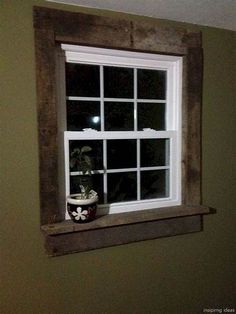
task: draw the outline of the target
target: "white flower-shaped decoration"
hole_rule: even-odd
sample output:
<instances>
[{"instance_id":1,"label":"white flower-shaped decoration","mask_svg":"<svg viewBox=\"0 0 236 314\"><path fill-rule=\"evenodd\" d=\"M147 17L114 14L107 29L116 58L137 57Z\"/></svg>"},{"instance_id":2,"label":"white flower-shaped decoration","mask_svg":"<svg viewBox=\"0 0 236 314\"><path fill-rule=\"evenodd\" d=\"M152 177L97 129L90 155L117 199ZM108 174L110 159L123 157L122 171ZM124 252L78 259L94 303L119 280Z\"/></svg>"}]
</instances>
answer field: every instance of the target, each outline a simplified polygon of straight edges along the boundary
<instances>
[{"instance_id":1,"label":"white flower-shaped decoration","mask_svg":"<svg viewBox=\"0 0 236 314\"><path fill-rule=\"evenodd\" d=\"M79 219L83 220L87 219L86 218L87 213L88 215L88 211L86 210L82 210L82 209L81 207L77 207L76 211L73 211L72 214L75 218L77 220L81 220Z\"/></svg>"}]
</instances>

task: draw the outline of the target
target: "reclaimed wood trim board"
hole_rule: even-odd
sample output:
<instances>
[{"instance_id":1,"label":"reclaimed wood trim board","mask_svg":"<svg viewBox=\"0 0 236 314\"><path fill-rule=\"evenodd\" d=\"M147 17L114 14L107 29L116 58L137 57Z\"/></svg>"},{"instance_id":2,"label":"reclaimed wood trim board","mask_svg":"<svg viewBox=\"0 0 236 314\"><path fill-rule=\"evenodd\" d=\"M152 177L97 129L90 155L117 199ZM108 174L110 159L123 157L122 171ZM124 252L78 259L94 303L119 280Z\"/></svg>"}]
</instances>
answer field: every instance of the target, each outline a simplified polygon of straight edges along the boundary
<instances>
[{"instance_id":1,"label":"reclaimed wood trim board","mask_svg":"<svg viewBox=\"0 0 236 314\"><path fill-rule=\"evenodd\" d=\"M101 241L102 237L105 242L104 247L110 245L106 238L108 229L113 232L116 244L126 243L161 236L166 233L147 229L151 228L164 230L164 226L170 225L173 230L175 223L182 225L175 234L184 233L188 230L187 221L194 221L195 229L200 229L200 216L205 213L197 213L197 218L191 215L192 206L201 206L201 114L203 59L202 42L201 32L194 32L183 29L161 27L153 21L149 22L138 21L71 12L40 7L34 7L33 12L34 19L37 86L37 98L38 120L40 193L41 224L43 231L48 226L56 225L60 229L65 222L65 210L60 210L58 204L58 138L57 119L56 54L61 43L76 44L149 53L158 53L183 56L182 125L182 204L190 215L182 216L181 208L171 208L172 214L175 213L177 218L165 217L163 222L151 212L137 212L130 216L125 213L120 216L113 225L108 228L97 227L103 220L109 225L115 218L110 217L97 219L94 223L94 229L69 232L55 235L50 234L47 229L47 246L54 256L53 245L58 248L57 254L63 254L63 246L66 252L79 251L78 245L70 248L59 244L59 238L64 243L74 242L78 233L86 239L88 248L102 247ZM118 240L118 234L123 234L124 230L128 237L124 240ZM101 240L93 240L100 245L91 244L92 239L97 237ZM76 243L82 243L80 236ZM130 219L132 223L124 223ZM137 231L142 234L135 235ZM171 231L166 234L171 236ZM165 209L167 215L169 210ZM150 215L154 215L152 220Z\"/></svg>"}]
</instances>

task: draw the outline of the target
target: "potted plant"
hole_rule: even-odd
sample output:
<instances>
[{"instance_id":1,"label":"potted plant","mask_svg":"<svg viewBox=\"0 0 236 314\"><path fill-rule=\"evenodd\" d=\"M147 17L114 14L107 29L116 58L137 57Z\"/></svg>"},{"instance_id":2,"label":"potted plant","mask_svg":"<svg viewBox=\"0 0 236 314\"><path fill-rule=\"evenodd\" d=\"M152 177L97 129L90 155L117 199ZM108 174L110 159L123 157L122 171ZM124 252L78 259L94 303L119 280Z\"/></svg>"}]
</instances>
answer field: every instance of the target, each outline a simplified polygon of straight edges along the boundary
<instances>
[{"instance_id":1,"label":"potted plant","mask_svg":"<svg viewBox=\"0 0 236 314\"><path fill-rule=\"evenodd\" d=\"M81 171L83 175L83 178L81 178L79 186L80 190L80 193L72 194L67 197L67 209L70 216L73 221L77 223L89 222L95 218L97 206L98 199L98 195L95 191L91 189L91 180L92 162L91 157L87 154L93 149L88 146L84 146L80 148L75 148L71 153L70 158L71 156L70 163L70 169Z\"/></svg>"}]
</instances>

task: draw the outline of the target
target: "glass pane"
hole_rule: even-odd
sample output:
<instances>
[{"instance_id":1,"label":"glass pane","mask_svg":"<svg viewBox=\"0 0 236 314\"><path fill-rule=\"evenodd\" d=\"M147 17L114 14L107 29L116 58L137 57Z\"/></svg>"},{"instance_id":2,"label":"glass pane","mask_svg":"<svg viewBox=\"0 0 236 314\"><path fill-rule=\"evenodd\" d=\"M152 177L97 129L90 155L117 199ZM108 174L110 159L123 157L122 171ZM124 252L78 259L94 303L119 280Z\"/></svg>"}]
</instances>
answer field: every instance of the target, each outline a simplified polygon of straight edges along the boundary
<instances>
[{"instance_id":1,"label":"glass pane","mask_svg":"<svg viewBox=\"0 0 236 314\"><path fill-rule=\"evenodd\" d=\"M66 63L66 95L69 96L92 97L100 97L100 71L99 66L95 65L76 64L72 63Z\"/></svg>"},{"instance_id":2,"label":"glass pane","mask_svg":"<svg viewBox=\"0 0 236 314\"><path fill-rule=\"evenodd\" d=\"M108 189L108 203L114 202L118 202L129 201L137 200L137 176L136 172L129 172L125 173L115 173L109 174L107 175Z\"/></svg>"},{"instance_id":3,"label":"glass pane","mask_svg":"<svg viewBox=\"0 0 236 314\"><path fill-rule=\"evenodd\" d=\"M158 103L138 103L138 130L142 130L144 128L151 128L157 130L165 130L165 104L161 103L157 104Z\"/></svg>"},{"instance_id":4,"label":"glass pane","mask_svg":"<svg viewBox=\"0 0 236 314\"><path fill-rule=\"evenodd\" d=\"M142 139L140 144L141 148L141 167L142 167L165 166L169 164L169 139Z\"/></svg>"},{"instance_id":5,"label":"glass pane","mask_svg":"<svg viewBox=\"0 0 236 314\"><path fill-rule=\"evenodd\" d=\"M108 131L125 131L134 130L134 105L133 103L121 102L105 102L104 108L105 114L105 130Z\"/></svg>"},{"instance_id":6,"label":"glass pane","mask_svg":"<svg viewBox=\"0 0 236 314\"><path fill-rule=\"evenodd\" d=\"M89 159L89 163L91 163L91 169L94 170L99 170L103 169L103 144L102 140L72 140L74 141L70 141L70 171L83 171L84 167L84 163ZM89 147L92 149L89 151L84 152L81 157L81 149L84 147Z\"/></svg>"},{"instance_id":7,"label":"glass pane","mask_svg":"<svg viewBox=\"0 0 236 314\"><path fill-rule=\"evenodd\" d=\"M107 165L108 169L129 168L135 168L137 167L136 146L136 140L130 139L128 140L108 140L107 143Z\"/></svg>"},{"instance_id":8,"label":"glass pane","mask_svg":"<svg viewBox=\"0 0 236 314\"><path fill-rule=\"evenodd\" d=\"M109 98L133 98L134 96L133 69L127 68L111 67L105 66L104 69L104 97Z\"/></svg>"},{"instance_id":9,"label":"glass pane","mask_svg":"<svg viewBox=\"0 0 236 314\"><path fill-rule=\"evenodd\" d=\"M164 100L166 96L166 71L151 70L143 69L138 69L138 98L141 99L162 99Z\"/></svg>"},{"instance_id":10,"label":"glass pane","mask_svg":"<svg viewBox=\"0 0 236 314\"><path fill-rule=\"evenodd\" d=\"M92 101L93 102L85 101L67 101L67 130L72 131L80 131L85 128L92 128L97 130L101 130L100 117L100 104L101 103Z\"/></svg>"},{"instance_id":11,"label":"glass pane","mask_svg":"<svg viewBox=\"0 0 236 314\"><path fill-rule=\"evenodd\" d=\"M101 174L94 174L90 176L82 176L84 175L78 176L70 176L70 194L74 194L79 193L81 192L80 187L80 185L89 186L90 189L92 189L98 193L99 201L100 204L104 203L103 183L103 175Z\"/></svg>"},{"instance_id":12,"label":"glass pane","mask_svg":"<svg viewBox=\"0 0 236 314\"><path fill-rule=\"evenodd\" d=\"M169 170L158 170L154 171L141 171L141 199L161 198L170 196L169 195Z\"/></svg>"}]
</instances>

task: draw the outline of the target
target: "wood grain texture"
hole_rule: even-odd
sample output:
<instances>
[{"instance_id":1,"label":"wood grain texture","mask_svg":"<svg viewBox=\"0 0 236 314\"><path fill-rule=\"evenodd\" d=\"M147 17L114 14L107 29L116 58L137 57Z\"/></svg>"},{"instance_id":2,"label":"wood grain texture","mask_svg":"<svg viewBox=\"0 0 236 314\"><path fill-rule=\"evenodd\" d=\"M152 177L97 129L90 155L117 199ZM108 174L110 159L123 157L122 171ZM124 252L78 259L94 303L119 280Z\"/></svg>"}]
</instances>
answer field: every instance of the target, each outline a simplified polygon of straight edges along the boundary
<instances>
[{"instance_id":1,"label":"wood grain texture","mask_svg":"<svg viewBox=\"0 0 236 314\"><path fill-rule=\"evenodd\" d=\"M58 209L57 168L57 125L56 90L55 62L54 47L55 47L54 32L50 28L46 30L42 29L35 29L35 45L36 59L37 91L38 123L39 152L40 170L40 186L41 224L57 222L62 220L61 214Z\"/></svg>"},{"instance_id":2,"label":"wood grain texture","mask_svg":"<svg viewBox=\"0 0 236 314\"><path fill-rule=\"evenodd\" d=\"M57 10L45 8L35 7L34 12L35 20L34 24L36 28L46 28L52 23L55 35L55 41L74 44L78 44L101 47L109 47L127 49L130 47L130 33L131 23L128 21L93 15Z\"/></svg>"},{"instance_id":3,"label":"wood grain texture","mask_svg":"<svg viewBox=\"0 0 236 314\"><path fill-rule=\"evenodd\" d=\"M81 223L74 223L73 221L69 220L54 224L45 225L41 226L41 230L48 235L58 235L64 233L78 232L83 231L97 229L105 228L109 228L115 226L146 222L172 218L177 217L183 217L197 215L209 214L210 210L207 206L188 206L182 205L180 206L176 206L163 208L138 211L116 214L107 215L98 217L92 222L80 224Z\"/></svg>"},{"instance_id":4,"label":"wood grain texture","mask_svg":"<svg viewBox=\"0 0 236 314\"><path fill-rule=\"evenodd\" d=\"M186 30L182 30L171 28L167 28L156 26L155 24L146 22L142 23L137 22L133 22L133 31L131 36L133 40L132 44L133 48L138 50L159 53L177 55L185 55L187 51L187 47L183 44L182 40L185 35Z\"/></svg>"},{"instance_id":5,"label":"wood grain texture","mask_svg":"<svg viewBox=\"0 0 236 314\"><path fill-rule=\"evenodd\" d=\"M51 236L46 236L45 241L45 245L46 251L49 256L55 256L78 252L81 252L95 249L102 248L134 242L159 238L162 237L173 236L188 233L198 232L202 230L202 220L200 215L195 216L181 217L176 218L161 220L145 222L128 225L121 225L110 228L105 228L88 230L77 232L68 233Z\"/></svg>"},{"instance_id":6,"label":"wood grain texture","mask_svg":"<svg viewBox=\"0 0 236 314\"><path fill-rule=\"evenodd\" d=\"M201 48L190 48L188 52L188 59L187 82L188 104L187 132L186 147L187 145L186 152L187 159L186 172L186 180L188 187L185 197L186 199L186 204L201 204L201 112L202 94L203 56L203 52Z\"/></svg>"},{"instance_id":7,"label":"wood grain texture","mask_svg":"<svg viewBox=\"0 0 236 314\"><path fill-rule=\"evenodd\" d=\"M201 32L194 33L187 30L158 27L155 23L131 21L51 9L39 7L34 7L34 14L35 42L36 58L38 106L39 140L40 162L40 188L41 210L41 225L53 224L64 221L65 209L62 213L58 208L58 160L57 153L58 149L56 87L56 75L55 54L56 48L62 42L67 43L126 50L168 54L183 56L183 72L182 133L182 193L183 205L201 205L201 108L202 86L202 63ZM142 219L146 225L145 215L138 214L141 229ZM85 236L90 241L87 232ZM109 227L111 234L113 227ZM115 225L116 230L120 229Z\"/></svg>"}]
</instances>

